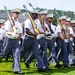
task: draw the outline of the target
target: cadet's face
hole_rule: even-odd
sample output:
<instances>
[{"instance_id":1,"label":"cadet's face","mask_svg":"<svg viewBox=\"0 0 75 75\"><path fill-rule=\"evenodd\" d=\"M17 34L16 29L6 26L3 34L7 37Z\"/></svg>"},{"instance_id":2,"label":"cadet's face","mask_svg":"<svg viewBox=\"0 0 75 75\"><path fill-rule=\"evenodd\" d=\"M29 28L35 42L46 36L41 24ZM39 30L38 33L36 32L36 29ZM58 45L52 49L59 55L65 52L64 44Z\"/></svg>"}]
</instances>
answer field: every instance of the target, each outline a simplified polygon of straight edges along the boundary
<instances>
[{"instance_id":1,"label":"cadet's face","mask_svg":"<svg viewBox=\"0 0 75 75\"><path fill-rule=\"evenodd\" d=\"M66 21L66 25L70 25L70 21Z\"/></svg>"},{"instance_id":2,"label":"cadet's face","mask_svg":"<svg viewBox=\"0 0 75 75\"><path fill-rule=\"evenodd\" d=\"M0 28L1 28L3 24L1 22L0 24Z\"/></svg>"},{"instance_id":3,"label":"cadet's face","mask_svg":"<svg viewBox=\"0 0 75 75\"><path fill-rule=\"evenodd\" d=\"M53 21L53 17L52 19L51 17L46 20L50 23Z\"/></svg>"},{"instance_id":4,"label":"cadet's face","mask_svg":"<svg viewBox=\"0 0 75 75\"><path fill-rule=\"evenodd\" d=\"M15 12L16 13L13 13L14 18L18 18L19 17L19 13Z\"/></svg>"},{"instance_id":5,"label":"cadet's face","mask_svg":"<svg viewBox=\"0 0 75 75\"><path fill-rule=\"evenodd\" d=\"M46 20L47 16L47 14L42 14L41 17L42 19Z\"/></svg>"},{"instance_id":6,"label":"cadet's face","mask_svg":"<svg viewBox=\"0 0 75 75\"><path fill-rule=\"evenodd\" d=\"M64 18L62 21L61 19L61 24L66 24L66 20Z\"/></svg>"},{"instance_id":7,"label":"cadet's face","mask_svg":"<svg viewBox=\"0 0 75 75\"><path fill-rule=\"evenodd\" d=\"M71 24L73 26L71 27L75 27L75 23Z\"/></svg>"},{"instance_id":8,"label":"cadet's face","mask_svg":"<svg viewBox=\"0 0 75 75\"><path fill-rule=\"evenodd\" d=\"M32 17L33 19L37 19L38 18L38 14L34 13L33 12Z\"/></svg>"}]
</instances>

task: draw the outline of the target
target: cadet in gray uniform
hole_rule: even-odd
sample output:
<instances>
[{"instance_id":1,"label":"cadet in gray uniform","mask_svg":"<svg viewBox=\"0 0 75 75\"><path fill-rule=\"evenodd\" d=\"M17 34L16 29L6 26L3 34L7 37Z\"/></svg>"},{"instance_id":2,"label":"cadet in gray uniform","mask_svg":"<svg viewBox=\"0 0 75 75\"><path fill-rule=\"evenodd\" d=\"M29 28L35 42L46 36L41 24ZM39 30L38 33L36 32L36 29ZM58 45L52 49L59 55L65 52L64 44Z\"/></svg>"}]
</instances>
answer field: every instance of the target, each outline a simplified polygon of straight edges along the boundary
<instances>
[{"instance_id":1,"label":"cadet in gray uniform","mask_svg":"<svg viewBox=\"0 0 75 75\"><path fill-rule=\"evenodd\" d=\"M56 50L56 54L58 54L58 53L61 48L62 58L60 59L63 59L63 65L64 67L68 67L69 63L67 50L66 43L67 41L68 43L68 40L64 38L63 34L67 34L65 33L64 32L64 24L66 21L66 16L62 16L60 23L61 24L58 24L56 28L57 38L56 40L57 44Z\"/></svg>"},{"instance_id":2,"label":"cadet in gray uniform","mask_svg":"<svg viewBox=\"0 0 75 75\"><path fill-rule=\"evenodd\" d=\"M70 66L75 66L75 60L73 51L72 44L73 40L72 33L73 35L72 30L73 30L70 24L70 18L68 18L70 17L66 18L66 25L67 31L69 35L69 39L67 43L66 43L68 55L69 61Z\"/></svg>"},{"instance_id":3,"label":"cadet in gray uniform","mask_svg":"<svg viewBox=\"0 0 75 75\"><path fill-rule=\"evenodd\" d=\"M38 63L38 69L39 73L41 71L46 71L45 66L43 62L43 60L40 55L37 41L36 39L37 35L34 31L34 29L30 19L28 18L25 22L25 26L26 34L23 45L23 51L21 53L21 57L24 57L25 53L29 50L32 50L36 59L37 59ZM38 12L34 10L34 11L31 12L31 16L33 20L36 20L38 16Z\"/></svg>"},{"instance_id":4,"label":"cadet in gray uniform","mask_svg":"<svg viewBox=\"0 0 75 75\"><path fill-rule=\"evenodd\" d=\"M71 24L73 30L70 32L72 32L73 42L72 42L74 50L74 55L75 53L75 20L73 20L72 19Z\"/></svg>"},{"instance_id":5,"label":"cadet in gray uniform","mask_svg":"<svg viewBox=\"0 0 75 75\"><path fill-rule=\"evenodd\" d=\"M3 20L0 20L0 53L1 55L3 45L3 41L4 41L6 36L4 35L6 35L5 32L5 31L2 27L4 24Z\"/></svg>"},{"instance_id":6,"label":"cadet in gray uniform","mask_svg":"<svg viewBox=\"0 0 75 75\"><path fill-rule=\"evenodd\" d=\"M5 52L2 54L2 57L6 56L12 49L13 51L13 55L14 63L13 61L14 65L13 66L14 74L23 74L23 72L21 72L20 65L20 46L18 41L21 37L22 33L21 28L21 26L18 20L19 14L20 14L20 10L21 9L17 8L13 10L12 11L12 19L14 23L16 29L15 33L12 29L12 28L11 24L9 20L5 23L6 27L5 27L7 39L6 42L4 49Z\"/></svg>"},{"instance_id":7,"label":"cadet in gray uniform","mask_svg":"<svg viewBox=\"0 0 75 75\"><path fill-rule=\"evenodd\" d=\"M49 57L48 58L48 62L50 59L50 55L54 61L55 65L56 69L57 68L61 67L61 65L59 65L59 62L56 56L55 45L56 44L54 44L56 39L56 35L53 30L53 26L54 28L53 24L52 26L53 14L49 14L47 15L46 24L47 29L46 33L46 37L47 47L50 51Z\"/></svg>"},{"instance_id":8,"label":"cadet in gray uniform","mask_svg":"<svg viewBox=\"0 0 75 75\"><path fill-rule=\"evenodd\" d=\"M40 33L37 38L39 42L41 54L45 65L48 70L49 68L48 67L47 54L47 48L45 36L46 32L45 34L46 30L46 25L45 27L46 22L45 22L47 14L47 10L44 10L39 12L39 17L35 22ZM40 39L39 37L40 35ZM40 21L40 19L41 19L41 20Z\"/></svg>"}]
</instances>

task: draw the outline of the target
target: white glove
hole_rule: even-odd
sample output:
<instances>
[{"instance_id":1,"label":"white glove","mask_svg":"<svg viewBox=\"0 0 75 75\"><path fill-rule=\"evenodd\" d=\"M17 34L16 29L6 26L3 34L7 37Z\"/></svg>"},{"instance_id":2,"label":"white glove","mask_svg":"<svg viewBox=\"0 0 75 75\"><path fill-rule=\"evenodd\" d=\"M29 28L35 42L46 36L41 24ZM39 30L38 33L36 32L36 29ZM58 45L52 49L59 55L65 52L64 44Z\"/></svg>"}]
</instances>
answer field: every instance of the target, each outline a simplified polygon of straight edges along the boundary
<instances>
[{"instance_id":1,"label":"white glove","mask_svg":"<svg viewBox=\"0 0 75 75\"><path fill-rule=\"evenodd\" d=\"M72 43L73 47L75 44L73 43Z\"/></svg>"},{"instance_id":2,"label":"white glove","mask_svg":"<svg viewBox=\"0 0 75 75\"><path fill-rule=\"evenodd\" d=\"M19 44L21 44L21 41L19 39Z\"/></svg>"},{"instance_id":3,"label":"white glove","mask_svg":"<svg viewBox=\"0 0 75 75\"><path fill-rule=\"evenodd\" d=\"M73 36L75 37L75 33Z\"/></svg>"},{"instance_id":4,"label":"white glove","mask_svg":"<svg viewBox=\"0 0 75 75\"><path fill-rule=\"evenodd\" d=\"M40 49L40 44L38 44L38 48Z\"/></svg>"},{"instance_id":5,"label":"white glove","mask_svg":"<svg viewBox=\"0 0 75 75\"><path fill-rule=\"evenodd\" d=\"M17 38L17 34L13 32L11 35L13 39L16 39Z\"/></svg>"},{"instance_id":6,"label":"white glove","mask_svg":"<svg viewBox=\"0 0 75 75\"><path fill-rule=\"evenodd\" d=\"M0 37L0 40L2 40L2 37Z\"/></svg>"},{"instance_id":7,"label":"white glove","mask_svg":"<svg viewBox=\"0 0 75 75\"><path fill-rule=\"evenodd\" d=\"M71 36L70 41L73 41L73 38Z\"/></svg>"},{"instance_id":8,"label":"white glove","mask_svg":"<svg viewBox=\"0 0 75 75\"><path fill-rule=\"evenodd\" d=\"M41 39L41 36L39 35L38 34L36 38L37 40Z\"/></svg>"},{"instance_id":9,"label":"white glove","mask_svg":"<svg viewBox=\"0 0 75 75\"><path fill-rule=\"evenodd\" d=\"M48 36L48 39L51 40L52 40L53 37L52 36ZM46 38L47 38L47 37L46 36Z\"/></svg>"},{"instance_id":10,"label":"white glove","mask_svg":"<svg viewBox=\"0 0 75 75\"><path fill-rule=\"evenodd\" d=\"M55 34L51 34L52 37L56 37L56 35Z\"/></svg>"},{"instance_id":11,"label":"white glove","mask_svg":"<svg viewBox=\"0 0 75 75\"><path fill-rule=\"evenodd\" d=\"M50 32L46 31L45 33L46 35L50 34Z\"/></svg>"},{"instance_id":12,"label":"white glove","mask_svg":"<svg viewBox=\"0 0 75 75\"><path fill-rule=\"evenodd\" d=\"M40 34L41 37L45 37L45 34Z\"/></svg>"},{"instance_id":13,"label":"white glove","mask_svg":"<svg viewBox=\"0 0 75 75\"><path fill-rule=\"evenodd\" d=\"M58 43L54 42L56 48L57 45L57 44Z\"/></svg>"},{"instance_id":14,"label":"white glove","mask_svg":"<svg viewBox=\"0 0 75 75\"><path fill-rule=\"evenodd\" d=\"M3 36L1 34L0 36L0 40L2 40Z\"/></svg>"},{"instance_id":15,"label":"white glove","mask_svg":"<svg viewBox=\"0 0 75 75\"><path fill-rule=\"evenodd\" d=\"M67 39L65 39L64 42L67 43L70 41Z\"/></svg>"},{"instance_id":16,"label":"white glove","mask_svg":"<svg viewBox=\"0 0 75 75\"><path fill-rule=\"evenodd\" d=\"M16 29L15 33L18 33L18 27L16 27Z\"/></svg>"}]
</instances>

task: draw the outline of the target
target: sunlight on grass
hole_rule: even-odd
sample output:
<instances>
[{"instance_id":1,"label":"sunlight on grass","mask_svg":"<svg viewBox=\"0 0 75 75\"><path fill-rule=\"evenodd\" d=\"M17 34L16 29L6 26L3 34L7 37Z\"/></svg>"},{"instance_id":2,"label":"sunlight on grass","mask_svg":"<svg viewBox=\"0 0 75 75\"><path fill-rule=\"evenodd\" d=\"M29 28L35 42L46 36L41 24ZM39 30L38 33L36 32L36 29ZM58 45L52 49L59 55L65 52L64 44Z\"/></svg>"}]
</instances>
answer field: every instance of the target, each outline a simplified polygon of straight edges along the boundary
<instances>
[{"instance_id":1,"label":"sunlight on grass","mask_svg":"<svg viewBox=\"0 0 75 75\"><path fill-rule=\"evenodd\" d=\"M42 73L43 72L39 73L38 74L37 67L34 66L34 62L32 62L29 69L26 68L23 61L21 61L21 69L25 74L26 75L75 75L75 67L67 68L62 68L64 67L57 69L55 69L53 63L50 64L52 65L48 66L54 70L51 71L44 72ZM14 75L13 71L11 67L12 65L12 61L10 59L9 62L5 62L4 59L1 64L0 62L0 75Z\"/></svg>"}]
</instances>

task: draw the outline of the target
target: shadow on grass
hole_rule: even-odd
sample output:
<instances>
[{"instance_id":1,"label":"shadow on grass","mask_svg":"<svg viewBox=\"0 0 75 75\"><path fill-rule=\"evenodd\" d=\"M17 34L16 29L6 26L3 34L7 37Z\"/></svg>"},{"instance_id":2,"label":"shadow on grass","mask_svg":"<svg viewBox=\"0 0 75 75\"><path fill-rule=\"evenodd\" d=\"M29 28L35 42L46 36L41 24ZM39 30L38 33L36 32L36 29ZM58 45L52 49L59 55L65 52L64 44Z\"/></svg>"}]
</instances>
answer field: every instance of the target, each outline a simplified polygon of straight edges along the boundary
<instances>
[{"instance_id":1,"label":"shadow on grass","mask_svg":"<svg viewBox=\"0 0 75 75\"><path fill-rule=\"evenodd\" d=\"M38 74L39 75L39 74L46 75L52 75L54 73L67 73L73 71L75 71L75 67L65 68L61 67L63 68L55 69L54 69L50 71L42 72L38 72L37 69L28 69L30 70L26 69L27 70L22 69L24 70L26 75L31 75L36 74L34 75Z\"/></svg>"},{"instance_id":2,"label":"shadow on grass","mask_svg":"<svg viewBox=\"0 0 75 75\"><path fill-rule=\"evenodd\" d=\"M23 74L14 74L14 72L12 71L0 71L1 72L10 73L10 75L25 75L25 73ZM9 75L9 74L8 73L8 75Z\"/></svg>"},{"instance_id":3,"label":"shadow on grass","mask_svg":"<svg viewBox=\"0 0 75 75\"><path fill-rule=\"evenodd\" d=\"M7 70L5 71L0 71L1 72L12 73L13 73L13 71L9 71Z\"/></svg>"},{"instance_id":4,"label":"shadow on grass","mask_svg":"<svg viewBox=\"0 0 75 75\"><path fill-rule=\"evenodd\" d=\"M44 72L38 72L36 68L32 68L26 69L27 68L21 70L24 72L24 75L52 75L54 73L59 73L57 74L61 73L65 73L65 74L69 72L75 71L75 67L65 68L61 67L63 68L56 69L54 68L53 70ZM13 71L7 70L2 71L4 70L0 70L0 72L4 72L4 74L8 73L11 73L11 75L14 75ZM8 75L9 75L10 74L8 74Z\"/></svg>"}]
</instances>

